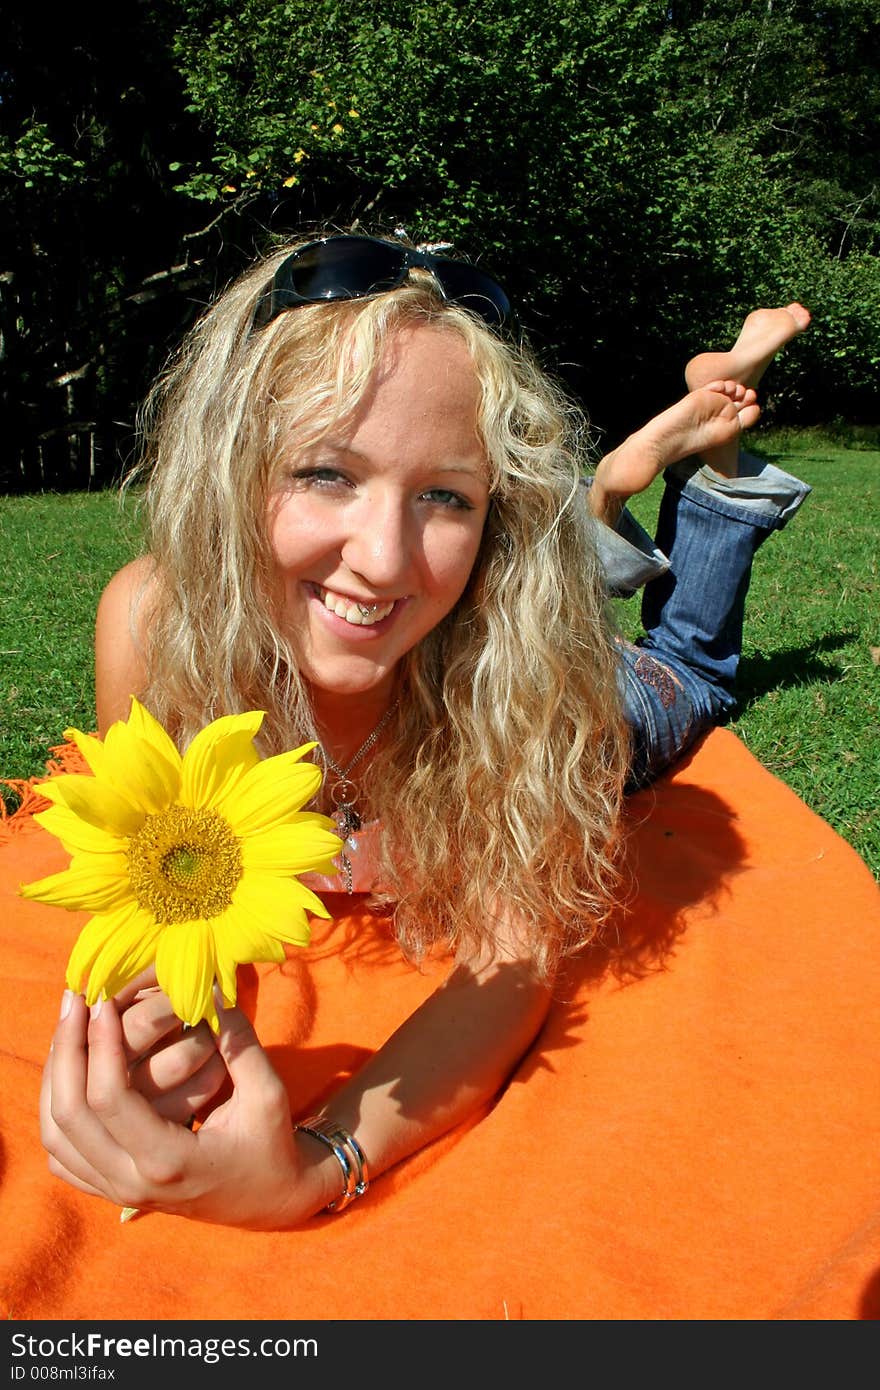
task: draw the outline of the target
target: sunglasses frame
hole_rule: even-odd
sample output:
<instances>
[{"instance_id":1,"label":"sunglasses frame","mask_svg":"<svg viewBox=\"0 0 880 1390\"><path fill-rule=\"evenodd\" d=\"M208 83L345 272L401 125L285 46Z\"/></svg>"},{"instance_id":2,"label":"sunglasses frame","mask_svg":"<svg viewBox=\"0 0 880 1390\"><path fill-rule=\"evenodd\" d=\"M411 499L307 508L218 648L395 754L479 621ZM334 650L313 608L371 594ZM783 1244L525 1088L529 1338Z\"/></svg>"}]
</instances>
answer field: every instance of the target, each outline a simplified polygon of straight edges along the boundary
<instances>
[{"instance_id":1,"label":"sunglasses frame","mask_svg":"<svg viewBox=\"0 0 880 1390\"><path fill-rule=\"evenodd\" d=\"M316 239L299 247L279 265L271 281L258 300L251 326L252 331L264 328L284 311L304 305L367 298L399 288L404 284L412 268L428 269L436 281L444 298L469 309L495 331L515 324L515 315L506 292L494 278L468 262L438 255L431 251L379 238L356 234L340 233ZM343 289L312 295L301 295L292 284L296 263L307 253L324 246L342 242L385 248L394 255L389 262L391 273L362 290ZM457 276L470 271L476 282L472 291L452 293L444 282L446 267L454 267ZM491 306L491 317L469 300L482 301ZM480 290L487 284L497 297Z\"/></svg>"}]
</instances>

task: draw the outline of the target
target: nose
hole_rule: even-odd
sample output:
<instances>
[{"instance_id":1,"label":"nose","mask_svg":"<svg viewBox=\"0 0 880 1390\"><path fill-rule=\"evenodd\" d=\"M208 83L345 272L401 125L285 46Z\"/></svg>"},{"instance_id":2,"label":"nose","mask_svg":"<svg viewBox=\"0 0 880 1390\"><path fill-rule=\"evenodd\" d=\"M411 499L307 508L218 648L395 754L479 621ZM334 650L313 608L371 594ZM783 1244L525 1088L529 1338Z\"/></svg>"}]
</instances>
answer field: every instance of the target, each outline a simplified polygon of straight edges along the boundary
<instances>
[{"instance_id":1,"label":"nose","mask_svg":"<svg viewBox=\"0 0 880 1390\"><path fill-rule=\"evenodd\" d=\"M406 580L412 573L419 546L418 526L404 498L395 492L376 489L366 491L359 505L350 511L350 524L342 549L342 558L348 569L372 591L400 597Z\"/></svg>"}]
</instances>

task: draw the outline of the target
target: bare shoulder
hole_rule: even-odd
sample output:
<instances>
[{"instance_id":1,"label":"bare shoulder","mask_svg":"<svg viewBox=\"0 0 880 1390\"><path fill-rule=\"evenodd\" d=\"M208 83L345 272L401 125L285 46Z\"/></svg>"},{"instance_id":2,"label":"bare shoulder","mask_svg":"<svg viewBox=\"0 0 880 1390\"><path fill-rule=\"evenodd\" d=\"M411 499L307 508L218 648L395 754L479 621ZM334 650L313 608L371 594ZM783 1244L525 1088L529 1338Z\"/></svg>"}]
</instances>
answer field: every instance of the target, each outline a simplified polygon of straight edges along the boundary
<instances>
[{"instance_id":1,"label":"bare shoulder","mask_svg":"<svg viewBox=\"0 0 880 1390\"><path fill-rule=\"evenodd\" d=\"M150 605L158 584L155 562L148 555L130 562L114 574L103 590L98 604L95 628L95 684L99 733L103 735L111 723L129 716L131 696L140 696L147 682L142 637L149 619Z\"/></svg>"},{"instance_id":2,"label":"bare shoulder","mask_svg":"<svg viewBox=\"0 0 880 1390\"><path fill-rule=\"evenodd\" d=\"M110 620L124 615L126 621L130 621L133 610L156 587L156 566L151 556L140 556L124 566L113 575L102 592L98 608L99 619Z\"/></svg>"}]
</instances>

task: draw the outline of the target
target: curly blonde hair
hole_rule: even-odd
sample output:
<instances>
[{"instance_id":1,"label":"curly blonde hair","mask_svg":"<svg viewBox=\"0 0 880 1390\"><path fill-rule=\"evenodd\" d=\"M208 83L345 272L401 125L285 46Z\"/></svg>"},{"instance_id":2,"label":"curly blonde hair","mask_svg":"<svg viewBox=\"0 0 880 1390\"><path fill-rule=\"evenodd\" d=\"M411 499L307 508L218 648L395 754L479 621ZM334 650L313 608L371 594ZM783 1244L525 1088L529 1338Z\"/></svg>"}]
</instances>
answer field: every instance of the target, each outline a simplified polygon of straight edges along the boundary
<instances>
[{"instance_id":1,"label":"curly blonde hair","mask_svg":"<svg viewBox=\"0 0 880 1390\"><path fill-rule=\"evenodd\" d=\"M596 551L594 529L579 483L590 443L585 418L525 348L497 336L469 311L445 299L430 274L416 270L402 287L373 297L297 307L253 331L254 310L279 264L296 248L290 243L262 259L231 285L192 330L148 398L142 417L146 448L127 484L146 478L147 544L159 582L151 586L148 620L139 624L149 682L141 697L184 746L204 723L220 714L263 709L262 751L272 753L317 737L308 691L299 675L294 647L283 632L267 527L268 502L282 462L355 414L392 334L421 322L457 336L467 347L480 388L478 428L486 453L491 502L481 545L467 588L453 611L400 662L397 708L362 786L382 829L382 879L396 937L408 957L417 960L438 943L465 952L491 941L497 904L513 915L539 978L550 979L559 960L596 936L619 880L616 855L628 743L619 694L617 656Z\"/></svg>"}]
</instances>

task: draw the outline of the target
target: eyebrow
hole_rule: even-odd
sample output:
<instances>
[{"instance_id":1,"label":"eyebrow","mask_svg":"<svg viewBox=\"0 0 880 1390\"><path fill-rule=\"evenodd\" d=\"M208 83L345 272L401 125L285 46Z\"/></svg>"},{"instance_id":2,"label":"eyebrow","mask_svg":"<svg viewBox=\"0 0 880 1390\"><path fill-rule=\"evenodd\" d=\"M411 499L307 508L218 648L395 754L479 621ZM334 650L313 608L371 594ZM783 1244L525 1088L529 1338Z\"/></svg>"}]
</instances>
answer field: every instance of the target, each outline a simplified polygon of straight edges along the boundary
<instances>
[{"instance_id":1,"label":"eyebrow","mask_svg":"<svg viewBox=\"0 0 880 1390\"><path fill-rule=\"evenodd\" d=\"M451 463L445 464L441 463L434 466L437 472L444 473L454 473L465 474L483 480L485 470L478 465Z\"/></svg>"},{"instance_id":2,"label":"eyebrow","mask_svg":"<svg viewBox=\"0 0 880 1390\"><path fill-rule=\"evenodd\" d=\"M485 458L481 457L472 463L456 461L432 463L429 469L424 470L434 473L450 473L466 475L477 481L488 483L488 472ZM373 462L372 458L344 441L325 438L321 444L335 454L346 454L357 457L370 466Z\"/></svg>"}]
</instances>

